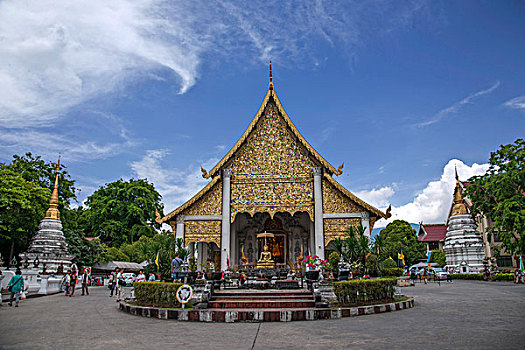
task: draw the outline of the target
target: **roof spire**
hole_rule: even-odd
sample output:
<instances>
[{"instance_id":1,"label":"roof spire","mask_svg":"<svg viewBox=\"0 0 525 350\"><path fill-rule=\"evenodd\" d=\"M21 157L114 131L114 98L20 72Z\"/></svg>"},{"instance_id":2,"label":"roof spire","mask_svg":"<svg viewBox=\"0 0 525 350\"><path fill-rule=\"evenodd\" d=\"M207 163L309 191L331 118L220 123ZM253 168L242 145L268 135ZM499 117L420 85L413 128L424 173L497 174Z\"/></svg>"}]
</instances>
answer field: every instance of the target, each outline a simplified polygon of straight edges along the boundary
<instances>
[{"instance_id":1,"label":"roof spire","mask_svg":"<svg viewBox=\"0 0 525 350\"><path fill-rule=\"evenodd\" d=\"M455 177L456 181L459 181L458 172L457 171L457 167L455 164Z\"/></svg>"},{"instance_id":2,"label":"roof spire","mask_svg":"<svg viewBox=\"0 0 525 350\"><path fill-rule=\"evenodd\" d=\"M272 67L272 63L270 59L269 66L269 80L270 78L269 88L270 90L273 89L273 82Z\"/></svg>"},{"instance_id":3,"label":"roof spire","mask_svg":"<svg viewBox=\"0 0 525 350\"><path fill-rule=\"evenodd\" d=\"M468 212L463 199L461 186L459 180L457 180L457 173L456 176L456 187L455 187L453 203L454 203L452 210L451 216L458 215L467 214Z\"/></svg>"},{"instance_id":4,"label":"roof spire","mask_svg":"<svg viewBox=\"0 0 525 350\"><path fill-rule=\"evenodd\" d=\"M55 179L54 187L52 193L49 204L49 208L46 212L44 219L51 219L60 220L60 213L58 209L58 178L60 167L60 155L59 153L58 163L57 163Z\"/></svg>"}]
</instances>

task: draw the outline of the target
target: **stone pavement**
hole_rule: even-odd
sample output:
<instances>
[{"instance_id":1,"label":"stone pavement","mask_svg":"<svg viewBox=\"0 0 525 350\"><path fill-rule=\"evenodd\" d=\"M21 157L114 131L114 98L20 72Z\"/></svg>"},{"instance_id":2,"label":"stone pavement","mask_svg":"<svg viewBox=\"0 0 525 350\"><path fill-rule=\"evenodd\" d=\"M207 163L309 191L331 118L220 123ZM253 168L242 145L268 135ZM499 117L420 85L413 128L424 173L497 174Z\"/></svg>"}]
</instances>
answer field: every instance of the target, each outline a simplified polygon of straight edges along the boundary
<instances>
[{"instance_id":1,"label":"stone pavement","mask_svg":"<svg viewBox=\"0 0 525 350\"><path fill-rule=\"evenodd\" d=\"M108 289L104 287L92 288L90 296L68 298L61 295L50 296L25 300L19 308L10 308L4 304L0 309L0 349L249 349L468 349L525 349L525 286L504 282L456 281L452 284L418 284L414 287L403 288L404 293L416 296L416 308L396 312L334 320L310 321L283 323L201 323L168 321L134 316L118 311L115 299L108 297Z\"/></svg>"}]
</instances>

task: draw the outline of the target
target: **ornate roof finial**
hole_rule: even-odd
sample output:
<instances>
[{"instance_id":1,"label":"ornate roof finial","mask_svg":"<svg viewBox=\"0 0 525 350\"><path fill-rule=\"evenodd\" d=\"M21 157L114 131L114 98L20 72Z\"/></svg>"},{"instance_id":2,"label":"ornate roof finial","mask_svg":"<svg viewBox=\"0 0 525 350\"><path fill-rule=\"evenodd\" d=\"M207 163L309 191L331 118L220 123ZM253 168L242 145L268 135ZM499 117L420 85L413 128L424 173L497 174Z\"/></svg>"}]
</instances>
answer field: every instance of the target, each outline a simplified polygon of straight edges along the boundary
<instances>
[{"instance_id":1,"label":"ornate roof finial","mask_svg":"<svg viewBox=\"0 0 525 350\"><path fill-rule=\"evenodd\" d=\"M60 213L58 209L58 178L60 167L60 155L59 153L58 163L57 163L55 179L54 187L52 193L49 204L49 208L46 212L44 219L51 219L60 220Z\"/></svg>"},{"instance_id":2,"label":"ornate roof finial","mask_svg":"<svg viewBox=\"0 0 525 350\"><path fill-rule=\"evenodd\" d=\"M457 171L457 167L455 164L455 177L456 181L459 181L458 172Z\"/></svg>"},{"instance_id":3,"label":"ornate roof finial","mask_svg":"<svg viewBox=\"0 0 525 350\"><path fill-rule=\"evenodd\" d=\"M459 180L456 180L456 185L454 193L454 198L453 202L454 204L452 210L451 216L457 215L468 214L468 212L463 199L461 186Z\"/></svg>"},{"instance_id":4,"label":"ornate roof finial","mask_svg":"<svg viewBox=\"0 0 525 350\"><path fill-rule=\"evenodd\" d=\"M272 67L272 63L270 60L269 65L269 77L270 81L269 86L270 89L273 89L273 82Z\"/></svg>"}]
</instances>

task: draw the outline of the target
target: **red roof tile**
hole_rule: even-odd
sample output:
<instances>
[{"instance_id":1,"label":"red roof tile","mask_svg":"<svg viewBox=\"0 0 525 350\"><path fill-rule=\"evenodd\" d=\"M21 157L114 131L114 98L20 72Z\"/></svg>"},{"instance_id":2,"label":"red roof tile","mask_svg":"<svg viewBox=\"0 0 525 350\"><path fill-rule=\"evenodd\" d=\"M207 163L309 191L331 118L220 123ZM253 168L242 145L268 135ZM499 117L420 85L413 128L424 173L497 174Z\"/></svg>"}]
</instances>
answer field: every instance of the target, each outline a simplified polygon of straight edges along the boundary
<instances>
[{"instance_id":1,"label":"red roof tile","mask_svg":"<svg viewBox=\"0 0 525 350\"><path fill-rule=\"evenodd\" d=\"M447 226L444 224L427 224L425 225L421 224L418 239L423 242L442 241L446 238Z\"/></svg>"}]
</instances>

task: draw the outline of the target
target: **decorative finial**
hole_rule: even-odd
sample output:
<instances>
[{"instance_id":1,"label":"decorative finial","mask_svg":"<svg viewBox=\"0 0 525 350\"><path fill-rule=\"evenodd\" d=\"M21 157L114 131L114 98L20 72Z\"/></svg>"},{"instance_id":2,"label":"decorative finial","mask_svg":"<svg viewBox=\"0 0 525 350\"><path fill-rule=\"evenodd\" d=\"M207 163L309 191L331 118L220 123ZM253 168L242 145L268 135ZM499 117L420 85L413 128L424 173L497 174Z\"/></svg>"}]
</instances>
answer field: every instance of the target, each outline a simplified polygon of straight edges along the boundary
<instances>
[{"instance_id":1,"label":"decorative finial","mask_svg":"<svg viewBox=\"0 0 525 350\"><path fill-rule=\"evenodd\" d=\"M272 63L270 60L269 65L269 77L270 81L269 85L270 89L273 89L273 80L272 67Z\"/></svg>"},{"instance_id":2,"label":"decorative finial","mask_svg":"<svg viewBox=\"0 0 525 350\"><path fill-rule=\"evenodd\" d=\"M459 180L457 180L455 189L454 194L454 198L453 203L454 203L451 216L457 215L468 214L468 212L463 199L461 186Z\"/></svg>"},{"instance_id":3,"label":"decorative finial","mask_svg":"<svg viewBox=\"0 0 525 350\"><path fill-rule=\"evenodd\" d=\"M60 155L59 153L58 163L57 163L55 179L54 187L52 193L49 204L49 209L47 210L44 218L49 219L60 220L60 213L58 209L58 179L60 168Z\"/></svg>"},{"instance_id":4,"label":"decorative finial","mask_svg":"<svg viewBox=\"0 0 525 350\"><path fill-rule=\"evenodd\" d=\"M342 175L343 174L343 170L342 170L344 166L344 161L338 168L336 172L335 173L336 176Z\"/></svg>"},{"instance_id":5,"label":"decorative finial","mask_svg":"<svg viewBox=\"0 0 525 350\"><path fill-rule=\"evenodd\" d=\"M202 177L204 178L208 178L208 172L201 166Z\"/></svg>"},{"instance_id":6,"label":"decorative finial","mask_svg":"<svg viewBox=\"0 0 525 350\"><path fill-rule=\"evenodd\" d=\"M155 222L159 223L157 224L162 224L162 218L160 214L156 209L155 211Z\"/></svg>"},{"instance_id":7,"label":"decorative finial","mask_svg":"<svg viewBox=\"0 0 525 350\"><path fill-rule=\"evenodd\" d=\"M459 181L459 178L457 170L457 166L455 164L455 180L458 181Z\"/></svg>"},{"instance_id":8,"label":"decorative finial","mask_svg":"<svg viewBox=\"0 0 525 350\"><path fill-rule=\"evenodd\" d=\"M391 203L387 209L385 214L387 219L391 217L392 216L391 212L392 208L391 207Z\"/></svg>"}]
</instances>

